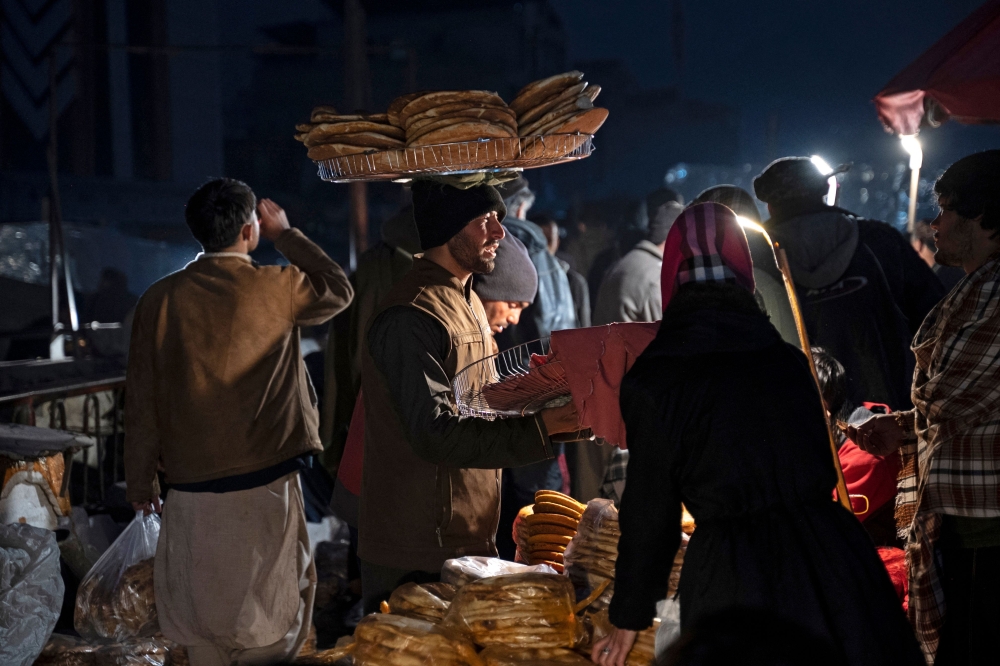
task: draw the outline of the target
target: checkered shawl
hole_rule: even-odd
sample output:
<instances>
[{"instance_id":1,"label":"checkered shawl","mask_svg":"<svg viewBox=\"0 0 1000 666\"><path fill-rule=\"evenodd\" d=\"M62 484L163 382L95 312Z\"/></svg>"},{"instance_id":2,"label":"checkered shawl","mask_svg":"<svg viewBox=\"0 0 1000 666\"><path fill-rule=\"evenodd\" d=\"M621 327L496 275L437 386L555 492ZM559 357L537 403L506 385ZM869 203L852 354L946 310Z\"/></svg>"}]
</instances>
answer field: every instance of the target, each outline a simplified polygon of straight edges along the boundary
<instances>
[{"instance_id":1,"label":"checkered shawl","mask_svg":"<svg viewBox=\"0 0 1000 666\"><path fill-rule=\"evenodd\" d=\"M910 521L907 542L910 577L909 613L928 663L933 664L946 611L935 551L943 514L970 517L1000 517L1000 253L995 254L975 272L967 276L927 316L912 343L917 362L912 393L916 442L905 445L897 501L897 520Z\"/></svg>"},{"instance_id":2,"label":"checkered shawl","mask_svg":"<svg viewBox=\"0 0 1000 666\"><path fill-rule=\"evenodd\" d=\"M666 239L661 270L661 286L662 306L664 310L681 285L693 282L726 282L741 285L752 293L755 288L752 263L745 234L732 210L718 203L703 203L688 208L676 219Z\"/></svg>"}]
</instances>

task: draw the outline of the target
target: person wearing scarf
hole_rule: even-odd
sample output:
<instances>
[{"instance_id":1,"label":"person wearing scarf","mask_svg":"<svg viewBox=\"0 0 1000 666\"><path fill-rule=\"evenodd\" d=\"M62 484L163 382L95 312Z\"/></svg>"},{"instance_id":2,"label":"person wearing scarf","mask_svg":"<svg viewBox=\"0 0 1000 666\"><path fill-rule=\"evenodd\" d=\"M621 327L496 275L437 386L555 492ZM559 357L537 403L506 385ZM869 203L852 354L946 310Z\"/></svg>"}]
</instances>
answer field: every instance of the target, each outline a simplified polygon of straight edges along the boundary
<instances>
[{"instance_id":1,"label":"person wearing scarf","mask_svg":"<svg viewBox=\"0 0 1000 666\"><path fill-rule=\"evenodd\" d=\"M638 632L652 625L658 601L666 597L671 564L680 542L682 501L698 524L687 548L679 586L682 631L724 608L741 607L777 615L826 643L837 661L855 666L921 665L922 657L887 574L861 523L831 499L836 480L820 396L803 352L784 341L754 300L753 268L746 238L733 212L721 204L707 203L690 207L677 220L666 241L661 282L664 316L656 338L636 361L621 385L620 403L630 448L629 479L622 498L615 589L608 613L617 630L594 646L592 658L603 666L622 666Z\"/></svg>"},{"instance_id":2,"label":"person wearing scarf","mask_svg":"<svg viewBox=\"0 0 1000 666\"><path fill-rule=\"evenodd\" d=\"M1000 618L996 597L1000 594L1000 346L1000 150L990 150L964 157L947 169L934 186L941 212L931 225L934 230L939 264L961 267L967 274L927 316L912 342L917 366L912 385L913 410L871 418L848 434L863 450L883 457L899 449L903 463L897 485L896 517L901 536L907 537L910 599L908 610L929 665L997 663L997 629Z\"/></svg>"}]
</instances>

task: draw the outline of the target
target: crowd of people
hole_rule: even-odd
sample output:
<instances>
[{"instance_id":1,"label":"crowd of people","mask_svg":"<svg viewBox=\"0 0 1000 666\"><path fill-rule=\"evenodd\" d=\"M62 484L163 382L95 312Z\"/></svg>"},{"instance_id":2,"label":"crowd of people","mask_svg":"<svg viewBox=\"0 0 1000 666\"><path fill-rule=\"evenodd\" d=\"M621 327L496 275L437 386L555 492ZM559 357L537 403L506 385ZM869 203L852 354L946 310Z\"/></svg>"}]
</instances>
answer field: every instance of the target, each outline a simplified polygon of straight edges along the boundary
<instances>
[{"instance_id":1,"label":"crowd of people","mask_svg":"<svg viewBox=\"0 0 1000 666\"><path fill-rule=\"evenodd\" d=\"M561 490L584 502L600 496L619 504L621 535L610 618L616 630L593 647L595 664L622 666L638 632L648 627L667 592L669 564L679 545L682 503L698 522L685 556L679 592L683 636L667 654L673 664L708 664L719 646L739 643L749 656L762 645L785 660L753 663L980 664L994 659L1000 557L1000 150L959 159L934 184L941 213L909 239L881 221L863 219L827 201L829 181L806 157L777 159L754 180L753 194L730 184L713 187L689 201L665 187L646 196L643 217L622 242L586 266L574 265L555 219L530 213L535 200L527 178L461 189L440 181L416 180L410 204L381 226L381 242L364 254L351 277L290 223L281 208L236 180L207 182L189 200L185 219L205 251L189 266L152 286L136 304L129 357L126 438L127 493L137 510L164 512L155 568L157 606L165 636L189 648L192 665L272 663L296 654L311 622L316 576L310 557L299 476L320 463L335 474L332 508L352 531L351 576L365 613L374 612L400 583L436 581L445 560L468 555L513 557L512 522L538 489ZM459 415L451 382L460 370L505 349L569 328L658 321L658 334L621 381L621 410L628 436L627 452L588 438L573 403L517 418L490 420ZM301 358L299 329L330 320L321 401ZM760 227L785 250L810 347L804 350L772 247ZM894 587L876 547L907 549L908 597ZM832 422L853 514L833 500L836 481L827 425ZM261 237L272 241L290 264L262 267L249 258ZM769 626L739 634L732 625L765 621ZM170 485L161 507L160 477Z\"/></svg>"}]
</instances>

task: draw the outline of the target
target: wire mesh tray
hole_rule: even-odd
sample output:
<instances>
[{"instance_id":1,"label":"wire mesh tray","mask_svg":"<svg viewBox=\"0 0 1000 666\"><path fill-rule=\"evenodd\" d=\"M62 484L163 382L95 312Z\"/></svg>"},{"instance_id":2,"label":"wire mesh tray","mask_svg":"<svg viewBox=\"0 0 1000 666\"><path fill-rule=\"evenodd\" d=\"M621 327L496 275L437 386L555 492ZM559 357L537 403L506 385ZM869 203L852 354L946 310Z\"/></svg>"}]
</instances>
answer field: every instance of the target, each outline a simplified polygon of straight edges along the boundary
<instances>
[{"instance_id":1,"label":"wire mesh tray","mask_svg":"<svg viewBox=\"0 0 1000 666\"><path fill-rule=\"evenodd\" d=\"M453 392L461 415L489 419L522 416L536 413L542 409L567 404L571 399L569 386L560 361L550 361L538 366L538 361L546 358L549 351L548 338L522 344L474 363L459 371L453 380Z\"/></svg>"},{"instance_id":2,"label":"wire mesh tray","mask_svg":"<svg viewBox=\"0 0 1000 666\"><path fill-rule=\"evenodd\" d=\"M320 178L327 181L341 182L403 179L423 174L454 174L501 170L537 168L585 158L593 152L593 134L554 134L514 138L503 138L434 145L343 156L316 162Z\"/></svg>"}]
</instances>

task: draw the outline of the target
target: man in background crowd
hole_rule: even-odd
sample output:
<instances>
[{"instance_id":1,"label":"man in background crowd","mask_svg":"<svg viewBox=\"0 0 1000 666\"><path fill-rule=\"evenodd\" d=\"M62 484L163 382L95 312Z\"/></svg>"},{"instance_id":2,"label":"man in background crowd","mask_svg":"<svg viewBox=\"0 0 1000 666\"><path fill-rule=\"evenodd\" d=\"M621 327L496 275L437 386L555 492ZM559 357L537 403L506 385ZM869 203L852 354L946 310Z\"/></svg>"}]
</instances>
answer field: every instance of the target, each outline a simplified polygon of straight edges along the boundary
<instances>
[{"instance_id":1,"label":"man in background crowd","mask_svg":"<svg viewBox=\"0 0 1000 666\"><path fill-rule=\"evenodd\" d=\"M773 240L785 247L811 342L826 349L844 365L848 379L848 397L855 405L867 400L889 405L894 411L910 407L909 386L913 363L908 341L931 309L946 292L937 277L896 230L882 222L864 219L823 201L829 189L828 176L821 173L808 157L789 157L774 161L753 181L756 197L767 204L771 217L765 224Z\"/></svg>"},{"instance_id":2,"label":"man in background crowd","mask_svg":"<svg viewBox=\"0 0 1000 666\"><path fill-rule=\"evenodd\" d=\"M161 509L157 469L162 464L171 487L164 510L155 563L155 596L160 627L167 638L187 648L192 666L282 662L297 655L311 626L316 579L306 527L299 473L321 449L316 400L301 356L299 327L322 324L349 305L353 291L342 269L299 231L291 228L283 210L267 198L258 203L252 190L240 181L219 178L204 185L189 199L184 218L205 251L183 269L162 279L148 289L136 305L127 374L125 461L127 497L138 512ZM260 266L249 257L261 237L272 241L289 262L288 266Z\"/></svg>"},{"instance_id":3,"label":"man in background crowd","mask_svg":"<svg viewBox=\"0 0 1000 666\"><path fill-rule=\"evenodd\" d=\"M555 219L550 216L542 214L531 219L541 228L546 238L549 252L559 263L566 272L576 313L576 323L578 328L585 328L590 327L592 322L591 307L587 282L584 276L572 268L570 263L565 256L560 256L559 250L562 239L566 233L565 228L561 227Z\"/></svg>"}]
</instances>

